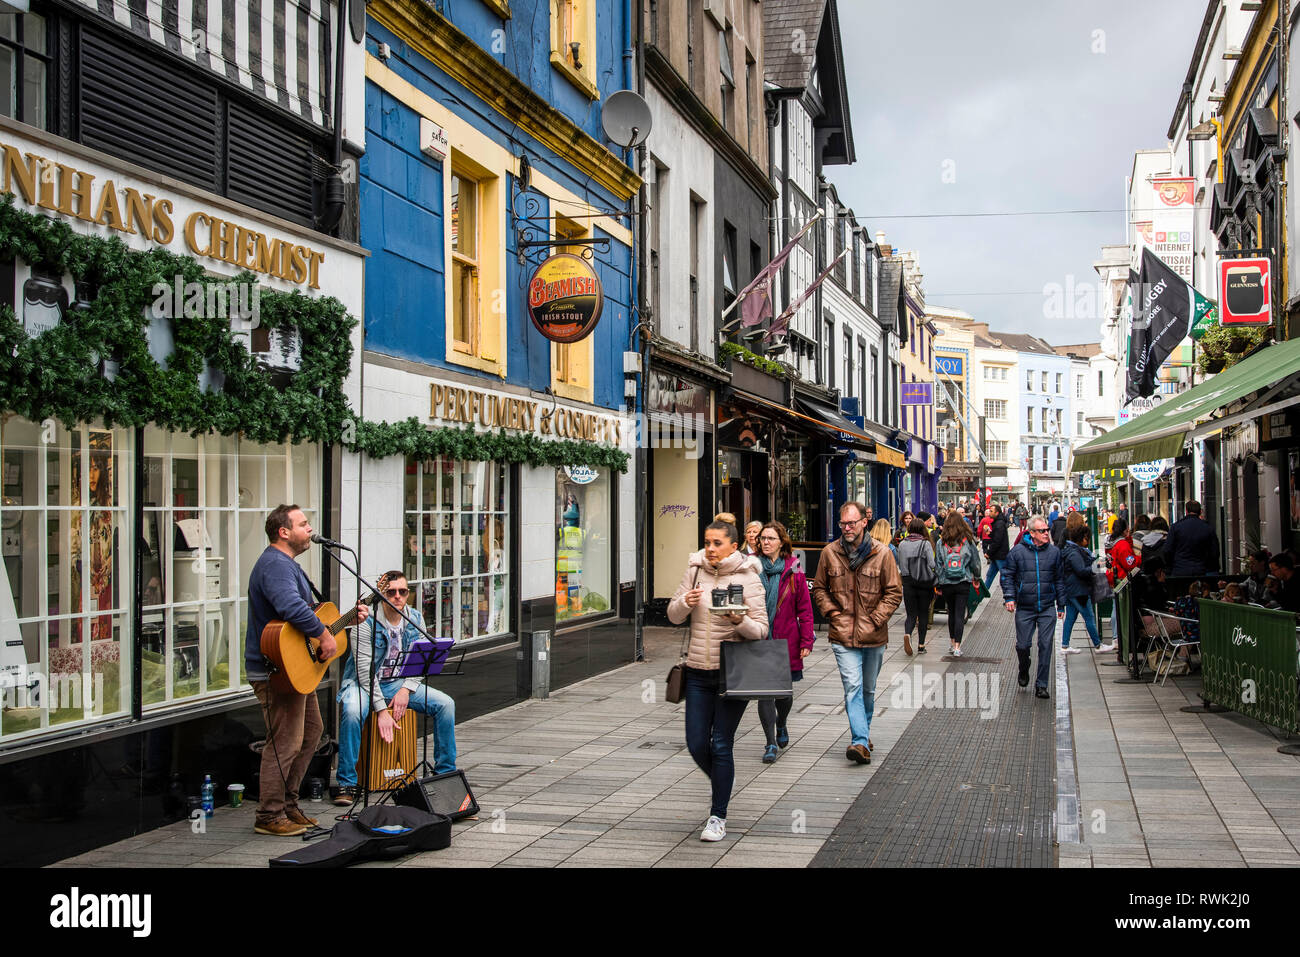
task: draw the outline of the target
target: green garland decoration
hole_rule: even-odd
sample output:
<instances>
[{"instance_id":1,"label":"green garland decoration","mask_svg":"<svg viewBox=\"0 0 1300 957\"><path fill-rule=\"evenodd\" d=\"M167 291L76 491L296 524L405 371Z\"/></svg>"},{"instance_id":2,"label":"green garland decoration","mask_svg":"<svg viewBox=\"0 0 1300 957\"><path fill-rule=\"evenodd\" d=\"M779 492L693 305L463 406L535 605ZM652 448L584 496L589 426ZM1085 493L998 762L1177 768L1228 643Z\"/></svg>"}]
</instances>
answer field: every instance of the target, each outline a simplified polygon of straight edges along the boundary
<instances>
[{"instance_id":1,"label":"green garland decoration","mask_svg":"<svg viewBox=\"0 0 1300 957\"><path fill-rule=\"evenodd\" d=\"M400 455L423 459L439 456L467 461L495 461L524 464L534 467L549 466L557 467L580 465L626 472L629 454L614 447L561 439L547 440L532 434L509 434L502 430L479 432L470 428L456 429L451 428L429 429L413 417L397 423L363 423L358 427L355 447L377 458Z\"/></svg>"},{"instance_id":2,"label":"green garland decoration","mask_svg":"<svg viewBox=\"0 0 1300 957\"><path fill-rule=\"evenodd\" d=\"M146 317L156 283L257 283L256 275L248 271L231 278L209 276L196 259L159 248L134 251L118 238L79 234L61 221L15 208L11 194L0 198L0 261L21 259L40 272L88 284L94 295L87 308L70 311L59 325L36 338L29 337L11 307L0 305L0 408L37 422L53 417L70 429L87 420L127 428L153 423L172 431L242 436L257 443L343 442L348 449L378 458L399 454L423 457L442 455L465 460L494 460L535 465L583 465L627 471L629 455L617 448L534 436L427 428L413 418L397 423L362 421L350 407L342 388L353 361L350 335L357 322L337 299L258 287L259 324L270 329L296 328L302 340L302 365L283 388L275 383L244 346L224 316L179 317L173 321L174 351L165 369L154 361L148 350ZM221 390L204 391L198 381L205 364L225 377ZM121 361L115 381L101 376L97 359L106 355Z\"/></svg>"}]
</instances>

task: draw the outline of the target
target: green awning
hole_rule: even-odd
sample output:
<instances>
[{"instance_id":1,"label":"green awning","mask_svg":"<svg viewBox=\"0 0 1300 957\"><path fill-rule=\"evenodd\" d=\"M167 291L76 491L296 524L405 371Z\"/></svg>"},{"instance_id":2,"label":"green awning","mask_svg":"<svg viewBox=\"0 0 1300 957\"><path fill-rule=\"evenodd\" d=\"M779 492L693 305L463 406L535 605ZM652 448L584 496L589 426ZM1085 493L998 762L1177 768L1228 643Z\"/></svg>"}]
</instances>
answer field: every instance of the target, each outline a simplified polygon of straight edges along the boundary
<instances>
[{"instance_id":1,"label":"green awning","mask_svg":"<svg viewBox=\"0 0 1300 957\"><path fill-rule=\"evenodd\" d=\"M1079 472L1115 467L1126 467L1133 464L1177 456L1181 453L1189 431L1196 421L1252 393L1269 387L1300 371L1300 339L1273 344L1187 392L1169 398L1156 408L1075 449L1072 471Z\"/></svg>"}]
</instances>

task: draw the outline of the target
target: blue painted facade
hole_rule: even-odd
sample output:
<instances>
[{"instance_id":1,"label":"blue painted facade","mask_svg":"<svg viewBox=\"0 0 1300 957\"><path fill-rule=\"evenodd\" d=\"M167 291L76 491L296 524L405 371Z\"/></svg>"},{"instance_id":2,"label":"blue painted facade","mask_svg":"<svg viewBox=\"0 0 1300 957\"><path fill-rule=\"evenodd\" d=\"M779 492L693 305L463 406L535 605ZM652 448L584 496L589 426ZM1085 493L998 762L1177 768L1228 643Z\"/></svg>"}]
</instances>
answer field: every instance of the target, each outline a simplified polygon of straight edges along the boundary
<instances>
[{"instance_id":1,"label":"blue painted facade","mask_svg":"<svg viewBox=\"0 0 1300 957\"><path fill-rule=\"evenodd\" d=\"M366 101L366 152L360 166L361 244L372 253L366 268L366 350L542 392L551 385L550 344L530 323L525 306L527 278L546 251L533 249L528 265L518 266L509 200L516 194L514 177L505 172L503 205L506 264L505 380L446 360L445 300L448 252L444 247L444 164L420 152L420 115L368 78ZM600 99L590 100L549 62L549 0L511 0L511 18L502 21L482 2L465 2L442 6L443 12L459 30L514 74L521 82L601 144L605 142L600 119L601 105L611 92L630 87L630 3L597 3L597 74ZM494 107L478 97L372 17L367 22L366 51L377 57L381 42L392 50L384 66L516 157L526 153L533 169L600 210L626 209L628 204L602 189L586 171L557 156ZM603 312L594 332L594 403L612 409L624 403L621 353L627 349L632 298L632 249L614 238L606 251L597 249L592 260L605 294ZM549 200L535 184L532 194L540 203L539 217L550 215ZM486 310L493 291L485 287L482 292ZM593 237L609 237L596 226Z\"/></svg>"}]
</instances>

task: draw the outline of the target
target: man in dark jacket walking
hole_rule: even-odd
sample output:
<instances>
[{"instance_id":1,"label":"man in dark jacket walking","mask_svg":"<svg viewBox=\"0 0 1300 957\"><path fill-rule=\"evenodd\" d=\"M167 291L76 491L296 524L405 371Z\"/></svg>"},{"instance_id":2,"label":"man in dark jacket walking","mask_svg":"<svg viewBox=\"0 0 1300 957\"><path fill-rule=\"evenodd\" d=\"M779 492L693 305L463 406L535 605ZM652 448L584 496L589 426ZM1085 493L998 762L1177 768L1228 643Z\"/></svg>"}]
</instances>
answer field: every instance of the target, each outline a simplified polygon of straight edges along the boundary
<instances>
[{"instance_id":1,"label":"man in dark jacket walking","mask_svg":"<svg viewBox=\"0 0 1300 957\"><path fill-rule=\"evenodd\" d=\"M1216 533L1202 517L1200 503L1193 500L1187 502L1185 507L1186 517L1172 525L1165 545L1164 556L1171 577L1200 577L1219 570L1219 543Z\"/></svg>"},{"instance_id":2,"label":"man in dark jacket walking","mask_svg":"<svg viewBox=\"0 0 1300 957\"><path fill-rule=\"evenodd\" d=\"M1037 632L1038 662L1036 681L1036 697L1049 698L1048 688L1056 619L1063 619L1067 603L1064 586L1064 571L1061 553L1051 542L1048 522L1041 514L1029 518L1027 538L1010 551L1001 574L1003 594L1006 610L1015 614L1016 639L1019 662L1018 682L1021 688L1028 685L1031 649L1035 631Z\"/></svg>"},{"instance_id":3,"label":"man in dark jacket walking","mask_svg":"<svg viewBox=\"0 0 1300 957\"><path fill-rule=\"evenodd\" d=\"M993 581L1005 563L1010 547L1007 518L1001 507L996 504L992 506L993 516L988 538L984 545L985 556L988 562L988 569L984 582L986 589L990 589Z\"/></svg>"}]
</instances>

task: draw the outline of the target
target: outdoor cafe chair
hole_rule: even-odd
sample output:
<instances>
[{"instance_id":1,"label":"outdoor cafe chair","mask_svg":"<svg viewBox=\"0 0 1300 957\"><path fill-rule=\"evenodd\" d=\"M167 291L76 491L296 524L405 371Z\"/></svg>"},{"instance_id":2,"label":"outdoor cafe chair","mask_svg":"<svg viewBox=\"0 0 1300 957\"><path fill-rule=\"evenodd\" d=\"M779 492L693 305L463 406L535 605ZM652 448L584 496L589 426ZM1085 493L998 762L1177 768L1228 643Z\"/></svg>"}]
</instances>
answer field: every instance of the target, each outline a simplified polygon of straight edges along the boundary
<instances>
[{"instance_id":1,"label":"outdoor cafe chair","mask_svg":"<svg viewBox=\"0 0 1300 957\"><path fill-rule=\"evenodd\" d=\"M1174 615L1170 613L1152 611L1152 616L1156 626L1157 633L1156 637L1160 644L1155 670L1156 679L1161 679L1161 665L1168 659L1161 685L1167 683L1169 672L1180 649L1194 647L1199 651L1200 640L1187 638L1183 631L1183 624L1200 625L1197 620ZM1169 625L1170 621L1178 623L1176 629Z\"/></svg>"}]
</instances>

